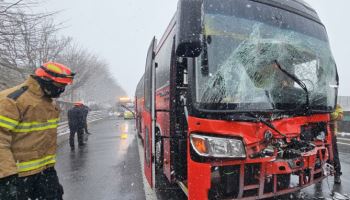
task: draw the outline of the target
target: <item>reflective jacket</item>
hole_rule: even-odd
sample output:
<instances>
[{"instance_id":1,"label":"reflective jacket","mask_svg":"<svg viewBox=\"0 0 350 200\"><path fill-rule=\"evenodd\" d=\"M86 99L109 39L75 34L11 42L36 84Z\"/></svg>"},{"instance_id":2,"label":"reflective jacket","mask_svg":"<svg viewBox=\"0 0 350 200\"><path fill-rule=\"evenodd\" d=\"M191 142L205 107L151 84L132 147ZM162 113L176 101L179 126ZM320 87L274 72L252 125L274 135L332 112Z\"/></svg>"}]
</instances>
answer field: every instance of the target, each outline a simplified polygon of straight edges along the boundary
<instances>
[{"instance_id":1,"label":"reflective jacket","mask_svg":"<svg viewBox=\"0 0 350 200\"><path fill-rule=\"evenodd\" d=\"M333 130L336 135L338 131L338 125L337 121L342 121L344 116L342 107L338 104L337 103L335 111L330 115L331 121L330 126L331 124L331 129Z\"/></svg>"},{"instance_id":2,"label":"reflective jacket","mask_svg":"<svg viewBox=\"0 0 350 200\"><path fill-rule=\"evenodd\" d=\"M331 114L331 120L337 121L341 121L343 118L343 111L342 107L338 104L337 103L335 111L332 113Z\"/></svg>"},{"instance_id":3,"label":"reflective jacket","mask_svg":"<svg viewBox=\"0 0 350 200\"><path fill-rule=\"evenodd\" d=\"M40 172L49 167L53 166L56 161L57 130L59 117L59 110L52 100L43 96L43 93L38 83L33 77L29 77L29 79L20 85L0 92L0 178L16 174L20 176L29 176Z\"/></svg>"}]
</instances>

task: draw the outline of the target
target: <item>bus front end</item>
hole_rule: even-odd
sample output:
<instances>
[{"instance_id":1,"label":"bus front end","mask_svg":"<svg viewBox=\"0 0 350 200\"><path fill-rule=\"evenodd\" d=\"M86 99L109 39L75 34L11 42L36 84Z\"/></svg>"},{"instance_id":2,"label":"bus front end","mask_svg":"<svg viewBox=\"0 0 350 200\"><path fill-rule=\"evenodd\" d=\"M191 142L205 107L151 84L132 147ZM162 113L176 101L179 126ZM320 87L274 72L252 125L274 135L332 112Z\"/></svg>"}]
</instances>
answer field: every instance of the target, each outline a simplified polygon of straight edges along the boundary
<instances>
[{"instance_id":1,"label":"bus front end","mask_svg":"<svg viewBox=\"0 0 350 200\"><path fill-rule=\"evenodd\" d=\"M189 124L191 128L188 158L188 177L189 199L258 199L277 196L294 192L318 182L331 173L331 168L329 164L331 159L331 138L327 123L329 119L327 115L314 115L306 117L294 117L276 120L272 123L275 128L284 133L286 137L278 135L263 123L243 122L233 122L221 120L212 120L190 117Z\"/></svg>"},{"instance_id":2,"label":"bus front end","mask_svg":"<svg viewBox=\"0 0 350 200\"><path fill-rule=\"evenodd\" d=\"M187 161L187 182L189 199L261 199L291 193L316 183L332 173L333 154L332 149L332 133L329 124L329 115L335 108L338 84L336 65L332 55L324 26L317 20L297 10L287 9L258 1L240 0L203 0L201 22L202 26L200 55L188 60L188 70L189 90L187 94L188 124Z\"/></svg>"}]
</instances>

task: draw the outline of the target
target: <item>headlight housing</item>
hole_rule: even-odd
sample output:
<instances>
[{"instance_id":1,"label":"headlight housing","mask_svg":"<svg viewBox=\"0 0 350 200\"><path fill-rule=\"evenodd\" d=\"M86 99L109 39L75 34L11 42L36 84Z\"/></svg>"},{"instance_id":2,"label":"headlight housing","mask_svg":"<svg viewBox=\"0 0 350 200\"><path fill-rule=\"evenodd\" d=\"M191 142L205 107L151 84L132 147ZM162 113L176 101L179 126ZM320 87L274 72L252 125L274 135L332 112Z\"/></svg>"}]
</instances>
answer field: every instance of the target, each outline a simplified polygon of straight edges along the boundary
<instances>
[{"instance_id":1,"label":"headlight housing","mask_svg":"<svg viewBox=\"0 0 350 200\"><path fill-rule=\"evenodd\" d=\"M237 139L229 138L217 137L200 135L198 134L191 134L190 137L190 141L192 146L196 153L200 155L201 156L207 157L226 158L246 158L246 155L244 146L242 141Z\"/></svg>"}]
</instances>

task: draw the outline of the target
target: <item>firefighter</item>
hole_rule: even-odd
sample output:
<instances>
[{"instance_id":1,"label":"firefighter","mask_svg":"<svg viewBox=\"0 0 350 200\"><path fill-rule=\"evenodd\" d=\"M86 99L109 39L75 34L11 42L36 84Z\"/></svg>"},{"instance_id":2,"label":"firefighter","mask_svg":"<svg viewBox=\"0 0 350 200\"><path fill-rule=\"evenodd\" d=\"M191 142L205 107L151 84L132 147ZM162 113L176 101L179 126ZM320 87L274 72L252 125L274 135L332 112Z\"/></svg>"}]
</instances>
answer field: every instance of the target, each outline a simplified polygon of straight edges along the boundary
<instances>
[{"instance_id":1,"label":"firefighter","mask_svg":"<svg viewBox=\"0 0 350 200\"><path fill-rule=\"evenodd\" d=\"M48 62L36 69L34 74L29 77L25 82L15 87L0 92L0 199L19 200L37 199L54 200L61 200L63 195L63 189L59 182L57 174L54 167L56 160L57 134L57 130L59 118L59 109L54 103L53 98L57 98L64 92L67 85L72 83L74 75L70 69L61 64L53 62Z\"/></svg>"},{"instance_id":2,"label":"firefighter","mask_svg":"<svg viewBox=\"0 0 350 200\"><path fill-rule=\"evenodd\" d=\"M85 145L84 138L84 128L85 124L84 119L84 111L83 102L79 101L74 103L74 107L69 110L68 113L68 122L70 130L70 135L69 139L71 150L74 150L75 148L74 142L75 134L77 132L78 144L80 147Z\"/></svg>"},{"instance_id":3,"label":"firefighter","mask_svg":"<svg viewBox=\"0 0 350 200\"><path fill-rule=\"evenodd\" d=\"M335 111L332 113L331 114L331 122L330 124L331 130L333 134L332 143L333 148L334 164L335 171L334 182L336 184L341 184L341 180L340 176L342 175L338 149L337 144L337 139L338 123L336 122L343 120L343 111L342 107L338 104L337 103Z\"/></svg>"}]
</instances>

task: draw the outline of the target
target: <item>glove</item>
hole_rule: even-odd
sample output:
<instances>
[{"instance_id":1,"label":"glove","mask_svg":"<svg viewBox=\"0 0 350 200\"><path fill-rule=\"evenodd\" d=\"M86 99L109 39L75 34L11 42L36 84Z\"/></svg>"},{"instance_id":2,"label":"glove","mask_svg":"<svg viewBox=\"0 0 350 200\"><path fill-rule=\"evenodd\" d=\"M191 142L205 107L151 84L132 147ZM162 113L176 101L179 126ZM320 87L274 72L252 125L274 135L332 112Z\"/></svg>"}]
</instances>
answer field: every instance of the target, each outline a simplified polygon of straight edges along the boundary
<instances>
[{"instance_id":1,"label":"glove","mask_svg":"<svg viewBox=\"0 0 350 200\"><path fill-rule=\"evenodd\" d=\"M10 176L3 178L0 179L0 199L17 199L17 191L18 175L14 175Z\"/></svg>"}]
</instances>

